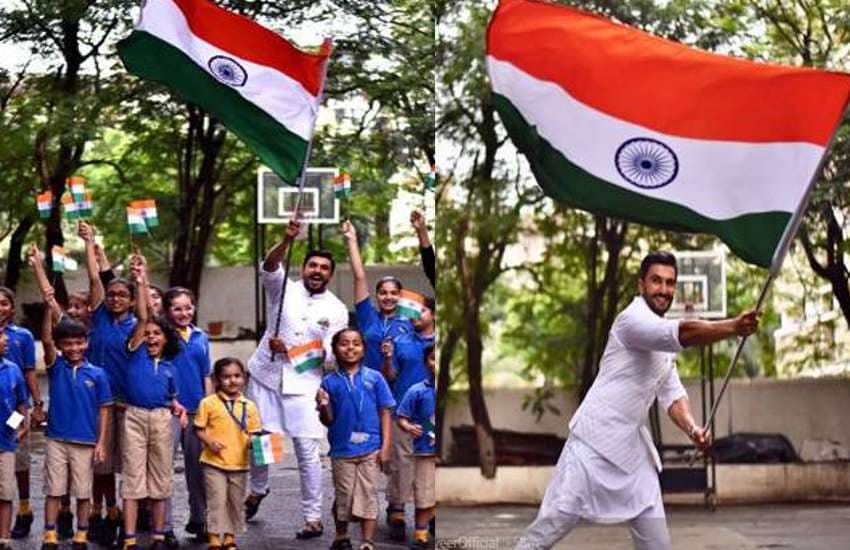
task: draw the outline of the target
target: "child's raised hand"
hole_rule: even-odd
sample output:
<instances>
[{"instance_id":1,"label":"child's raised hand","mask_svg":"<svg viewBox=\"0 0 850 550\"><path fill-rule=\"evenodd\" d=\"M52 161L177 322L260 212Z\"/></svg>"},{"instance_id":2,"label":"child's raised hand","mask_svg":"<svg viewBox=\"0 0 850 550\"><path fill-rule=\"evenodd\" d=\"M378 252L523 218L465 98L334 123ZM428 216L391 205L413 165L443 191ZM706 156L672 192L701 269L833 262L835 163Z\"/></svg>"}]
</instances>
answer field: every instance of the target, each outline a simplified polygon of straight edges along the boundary
<instances>
[{"instance_id":1,"label":"child's raised hand","mask_svg":"<svg viewBox=\"0 0 850 550\"><path fill-rule=\"evenodd\" d=\"M94 232L92 228L88 223L84 221L80 221L78 224L78 235L86 242L92 241L94 237Z\"/></svg>"}]
</instances>

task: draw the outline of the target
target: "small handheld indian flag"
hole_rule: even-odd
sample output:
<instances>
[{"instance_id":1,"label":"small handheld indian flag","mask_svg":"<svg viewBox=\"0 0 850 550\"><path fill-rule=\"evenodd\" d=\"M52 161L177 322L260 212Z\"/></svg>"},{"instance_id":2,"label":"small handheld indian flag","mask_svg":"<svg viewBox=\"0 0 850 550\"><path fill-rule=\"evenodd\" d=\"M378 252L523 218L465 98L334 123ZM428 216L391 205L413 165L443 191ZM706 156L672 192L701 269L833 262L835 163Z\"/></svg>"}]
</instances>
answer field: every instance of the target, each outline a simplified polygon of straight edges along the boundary
<instances>
[{"instance_id":1,"label":"small handheld indian flag","mask_svg":"<svg viewBox=\"0 0 850 550\"><path fill-rule=\"evenodd\" d=\"M149 228L157 227L159 225L157 209L155 200L151 199L144 199L144 200L131 201L130 206L140 211L144 219L145 224Z\"/></svg>"},{"instance_id":2,"label":"small handheld indian flag","mask_svg":"<svg viewBox=\"0 0 850 550\"><path fill-rule=\"evenodd\" d=\"M78 217L83 218L91 217L92 213L92 200L90 192L84 192L80 198L75 197L76 201L76 205Z\"/></svg>"},{"instance_id":3,"label":"small handheld indian flag","mask_svg":"<svg viewBox=\"0 0 850 550\"><path fill-rule=\"evenodd\" d=\"M420 319L425 308L426 308L424 296L416 292L405 289L401 291L400 297L397 303L397 310L399 315L405 317L412 319Z\"/></svg>"},{"instance_id":4,"label":"small handheld indian flag","mask_svg":"<svg viewBox=\"0 0 850 550\"><path fill-rule=\"evenodd\" d=\"M71 220L80 218L79 207L77 203L74 199L73 194L66 194L62 196L62 201L64 212L64 218Z\"/></svg>"},{"instance_id":5,"label":"small handheld indian flag","mask_svg":"<svg viewBox=\"0 0 850 550\"><path fill-rule=\"evenodd\" d=\"M147 233L147 226L143 215L141 211L128 205L127 210L127 222L131 235L143 234Z\"/></svg>"},{"instance_id":6,"label":"small handheld indian flag","mask_svg":"<svg viewBox=\"0 0 850 550\"><path fill-rule=\"evenodd\" d=\"M86 179L81 176L71 176L66 180L66 184L70 190L75 200L75 202L79 202L83 200L85 193L85 185Z\"/></svg>"},{"instance_id":7,"label":"small handheld indian flag","mask_svg":"<svg viewBox=\"0 0 850 550\"><path fill-rule=\"evenodd\" d=\"M252 448L252 461L255 466L262 466L281 462L283 459L283 439L281 433L266 433L251 436Z\"/></svg>"},{"instance_id":8,"label":"small handheld indian flag","mask_svg":"<svg viewBox=\"0 0 850 550\"><path fill-rule=\"evenodd\" d=\"M288 349L287 354L296 372L301 373L305 372L309 370L322 367L324 352L322 341L317 339Z\"/></svg>"},{"instance_id":9,"label":"small handheld indian flag","mask_svg":"<svg viewBox=\"0 0 850 550\"><path fill-rule=\"evenodd\" d=\"M78 267L77 262L68 256L63 248L58 246L53 246L51 250L52 252L52 267L54 272L75 271Z\"/></svg>"},{"instance_id":10,"label":"small handheld indian flag","mask_svg":"<svg viewBox=\"0 0 850 550\"><path fill-rule=\"evenodd\" d=\"M334 194L336 198L345 198L351 194L351 174L343 173L334 177Z\"/></svg>"},{"instance_id":11,"label":"small handheld indian flag","mask_svg":"<svg viewBox=\"0 0 850 550\"><path fill-rule=\"evenodd\" d=\"M49 218L52 209L53 197L52 192L48 190L43 193L37 195L37 206L39 213L40 218L45 219Z\"/></svg>"}]
</instances>

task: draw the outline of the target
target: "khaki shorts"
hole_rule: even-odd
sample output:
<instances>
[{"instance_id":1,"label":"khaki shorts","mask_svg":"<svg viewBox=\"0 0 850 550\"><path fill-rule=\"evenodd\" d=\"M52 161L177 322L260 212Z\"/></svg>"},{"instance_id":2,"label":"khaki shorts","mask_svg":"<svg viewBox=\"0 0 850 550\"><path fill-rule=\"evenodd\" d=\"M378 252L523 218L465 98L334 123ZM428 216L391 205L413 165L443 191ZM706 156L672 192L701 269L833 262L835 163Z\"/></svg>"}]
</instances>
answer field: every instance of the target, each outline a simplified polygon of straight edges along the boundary
<instances>
[{"instance_id":1,"label":"khaki shorts","mask_svg":"<svg viewBox=\"0 0 850 550\"><path fill-rule=\"evenodd\" d=\"M103 444L105 456L104 462L94 464L94 475L105 475L121 473L121 435L123 431L124 411L124 406L113 405L109 408L110 412L110 420L105 433Z\"/></svg>"},{"instance_id":2,"label":"khaki shorts","mask_svg":"<svg viewBox=\"0 0 850 550\"><path fill-rule=\"evenodd\" d=\"M377 459L378 450L370 454L351 458L332 458L332 474L335 491L335 518L340 521L350 521L354 518L367 519L377 519L378 510L377 483L380 470Z\"/></svg>"},{"instance_id":3,"label":"khaki shorts","mask_svg":"<svg viewBox=\"0 0 850 550\"><path fill-rule=\"evenodd\" d=\"M393 508L402 509L406 503L413 501L414 497L414 475L413 438L399 426L397 420L391 423L392 431L392 459L389 465L389 481L387 487L387 501Z\"/></svg>"},{"instance_id":4,"label":"khaki shorts","mask_svg":"<svg viewBox=\"0 0 850 550\"><path fill-rule=\"evenodd\" d=\"M237 534L245 532L244 521L244 503L246 495L248 471L226 471L203 463L203 470L207 509L207 529L210 534L221 535L226 533Z\"/></svg>"},{"instance_id":5,"label":"khaki shorts","mask_svg":"<svg viewBox=\"0 0 850 550\"><path fill-rule=\"evenodd\" d=\"M4 451L0 453L0 501L14 501L17 495L17 486L15 474L16 453Z\"/></svg>"},{"instance_id":6,"label":"khaki shorts","mask_svg":"<svg viewBox=\"0 0 850 550\"><path fill-rule=\"evenodd\" d=\"M123 423L124 427L122 443L122 465L123 473L121 493L122 498L131 499L151 498L157 500L164 499L171 496L173 472L173 436L170 409L160 408L150 410L129 405L126 410Z\"/></svg>"},{"instance_id":7,"label":"khaki shorts","mask_svg":"<svg viewBox=\"0 0 850 550\"><path fill-rule=\"evenodd\" d=\"M415 464L414 499L416 509L427 509L436 506L435 484L436 456L415 456L414 459Z\"/></svg>"},{"instance_id":8,"label":"khaki shorts","mask_svg":"<svg viewBox=\"0 0 850 550\"><path fill-rule=\"evenodd\" d=\"M32 429L26 431L26 433L23 439L19 440L17 450L15 454L15 462L14 464L15 472L21 472L29 470L31 466L31 447Z\"/></svg>"},{"instance_id":9,"label":"khaki shorts","mask_svg":"<svg viewBox=\"0 0 850 550\"><path fill-rule=\"evenodd\" d=\"M90 499L92 490L94 446L59 441L48 438L46 448L44 486L44 495L52 497L60 497L67 494L78 499Z\"/></svg>"}]
</instances>

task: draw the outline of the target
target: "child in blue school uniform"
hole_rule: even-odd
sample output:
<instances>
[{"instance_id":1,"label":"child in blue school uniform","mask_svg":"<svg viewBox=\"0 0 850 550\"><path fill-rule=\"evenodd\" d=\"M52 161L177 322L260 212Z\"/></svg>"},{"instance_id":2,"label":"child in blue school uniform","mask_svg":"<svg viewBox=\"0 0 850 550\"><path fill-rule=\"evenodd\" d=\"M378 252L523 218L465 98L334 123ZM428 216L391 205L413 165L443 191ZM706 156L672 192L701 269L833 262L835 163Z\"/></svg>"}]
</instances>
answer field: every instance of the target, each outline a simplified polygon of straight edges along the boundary
<instances>
[{"instance_id":1,"label":"child in blue school uniform","mask_svg":"<svg viewBox=\"0 0 850 550\"><path fill-rule=\"evenodd\" d=\"M175 448L179 441L182 448L184 460L184 472L189 500L189 521L185 527L185 531L196 536L199 541L205 542L207 538L205 519L207 506L205 494L204 475L200 460L203 445L197 434L194 422L201 401L204 397L213 393L211 378L211 366L208 335L193 324L195 313L195 297L191 290L183 287L173 287L166 292L163 298L162 309L166 317L179 334L179 351L171 361L175 369L177 389L180 396L180 404L186 408L189 418L189 425L182 430L175 425ZM166 502L166 528L167 538L173 531L173 524L171 498Z\"/></svg>"},{"instance_id":2,"label":"child in blue school uniform","mask_svg":"<svg viewBox=\"0 0 850 550\"><path fill-rule=\"evenodd\" d=\"M67 495L77 498L77 529L71 546L76 550L87 549L89 512L92 493L93 465L105 459L104 441L108 424L108 417L113 398L105 373L101 368L91 365L85 358L88 342L88 330L82 323L64 318L53 330L53 340L60 353L48 365L49 403L45 465L45 520L42 550L58 550L59 540L56 525L62 498Z\"/></svg>"},{"instance_id":3,"label":"child in blue school uniform","mask_svg":"<svg viewBox=\"0 0 850 550\"><path fill-rule=\"evenodd\" d=\"M33 336L29 330L14 323L16 306L15 293L5 286L0 286L0 331L4 332L8 338L6 358L17 366L21 370L34 405L32 412L33 419L38 421L43 420L43 405L35 369L35 349ZM33 515L30 505L30 432L27 432L26 437L22 439L16 453L15 474L17 479L19 502L18 512L11 534L12 538L22 538L29 535L33 519Z\"/></svg>"},{"instance_id":4,"label":"child in blue school uniform","mask_svg":"<svg viewBox=\"0 0 850 550\"><path fill-rule=\"evenodd\" d=\"M188 422L186 411L177 400L176 372L170 360L179 352L178 336L167 320L161 317L148 317L149 286L144 258L136 253L131 260L131 267L138 289L136 304L137 324L127 344L125 374L125 398L127 402L122 437L122 497L124 501L124 550L134 550L138 548L135 532L139 501L149 498L153 527L151 550L164 550L168 549L165 530L165 501L171 494L173 473L173 441L172 414L180 418L181 427L185 428Z\"/></svg>"},{"instance_id":5,"label":"child in blue school uniform","mask_svg":"<svg viewBox=\"0 0 850 550\"><path fill-rule=\"evenodd\" d=\"M434 383L435 361L434 345L431 345L424 350L425 363L430 374L427 379L412 386L408 389L395 413L399 427L414 438L414 472L415 532L412 548L425 550L429 544L429 526L433 521L436 503L435 492L436 446L435 420L436 396Z\"/></svg>"},{"instance_id":6,"label":"child in blue school uniform","mask_svg":"<svg viewBox=\"0 0 850 550\"><path fill-rule=\"evenodd\" d=\"M0 330L0 423L0 493L0 550L10 549L10 531L12 503L15 497L15 453L18 445L18 441L28 428L27 418L27 406L29 394L23 377L18 366L5 358L8 346L8 336ZM11 424L19 422L18 428L11 427L8 420L12 420Z\"/></svg>"},{"instance_id":7,"label":"child in blue school uniform","mask_svg":"<svg viewBox=\"0 0 850 550\"><path fill-rule=\"evenodd\" d=\"M391 457L391 409L396 405L386 381L379 371L363 367L364 339L358 330L347 328L336 333L332 340L332 348L339 369L325 377L316 397L321 422L328 427L333 480L335 489L334 516L336 524L336 535L331 550L350 550L352 546L348 534L348 522L353 520L361 523L362 542L359 550L374 550L374 536L378 511L377 488L380 468L385 468Z\"/></svg>"}]
</instances>

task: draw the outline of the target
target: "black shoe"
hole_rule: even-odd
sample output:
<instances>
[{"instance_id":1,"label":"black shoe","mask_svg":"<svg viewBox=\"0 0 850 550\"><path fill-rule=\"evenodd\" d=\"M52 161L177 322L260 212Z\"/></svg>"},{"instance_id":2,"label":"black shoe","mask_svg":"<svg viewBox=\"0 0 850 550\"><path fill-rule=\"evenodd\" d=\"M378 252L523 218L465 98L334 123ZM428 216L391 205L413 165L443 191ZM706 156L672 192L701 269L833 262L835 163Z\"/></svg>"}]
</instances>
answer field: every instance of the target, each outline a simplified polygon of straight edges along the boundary
<instances>
[{"instance_id":1,"label":"black shoe","mask_svg":"<svg viewBox=\"0 0 850 550\"><path fill-rule=\"evenodd\" d=\"M72 545L72 550L88 550L88 546L87 542L73 542Z\"/></svg>"},{"instance_id":2,"label":"black shoe","mask_svg":"<svg viewBox=\"0 0 850 550\"><path fill-rule=\"evenodd\" d=\"M120 513L117 518L113 519L107 517L103 519L100 528L99 539L98 539L101 545L107 548L111 548L115 546L119 539L119 531L121 530L122 522Z\"/></svg>"},{"instance_id":3,"label":"black shoe","mask_svg":"<svg viewBox=\"0 0 850 550\"><path fill-rule=\"evenodd\" d=\"M322 536L323 532L323 524L319 521L312 522L307 522L296 534L296 539L303 540L315 538Z\"/></svg>"},{"instance_id":4,"label":"black shoe","mask_svg":"<svg viewBox=\"0 0 850 550\"><path fill-rule=\"evenodd\" d=\"M24 515L20 514L16 514L15 522L11 532L11 538L16 539L24 538L29 536L34 517L32 513Z\"/></svg>"},{"instance_id":5,"label":"black shoe","mask_svg":"<svg viewBox=\"0 0 850 550\"><path fill-rule=\"evenodd\" d=\"M395 520L390 522L389 527L389 536L390 540L397 542L402 542L406 541L406 525L404 520Z\"/></svg>"},{"instance_id":6,"label":"black shoe","mask_svg":"<svg viewBox=\"0 0 850 550\"><path fill-rule=\"evenodd\" d=\"M179 548L180 544L173 530L165 531L165 543L168 550L175 550Z\"/></svg>"},{"instance_id":7,"label":"black shoe","mask_svg":"<svg viewBox=\"0 0 850 550\"><path fill-rule=\"evenodd\" d=\"M345 538L343 539L335 540L330 547L331 550L353 550L353 547L349 538Z\"/></svg>"},{"instance_id":8,"label":"black shoe","mask_svg":"<svg viewBox=\"0 0 850 550\"><path fill-rule=\"evenodd\" d=\"M41 544L41 550L58 550L59 546L57 543L53 543L45 542Z\"/></svg>"},{"instance_id":9,"label":"black shoe","mask_svg":"<svg viewBox=\"0 0 850 550\"><path fill-rule=\"evenodd\" d=\"M74 525L73 520L74 516L72 512L68 511L60 511L57 517L57 532L60 540L71 539L74 535Z\"/></svg>"},{"instance_id":10,"label":"black shoe","mask_svg":"<svg viewBox=\"0 0 850 550\"><path fill-rule=\"evenodd\" d=\"M268 495L270 491L268 489L264 494L260 495L250 494L246 499L244 504L245 508L245 517L246 521L250 520L257 514L260 505L263 499Z\"/></svg>"},{"instance_id":11,"label":"black shoe","mask_svg":"<svg viewBox=\"0 0 850 550\"><path fill-rule=\"evenodd\" d=\"M428 550L429 546L429 542L427 541L414 540L411 544L409 548L411 549L409 550Z\"/></svg>"},{"instance_id":12,"label":"black shoe","mask_svg":"<svg viewBox=\"0 0 850 550\"><path fill-rule=\"evenodd\" d=\"M150 532L151 528L151 521L152 519L150 509L146 507L139 507L136 525L136 533L145 533Z\"/></svg>"},{"instance_id":13,"label":"black shoe","mask_svg":"<svg viewBox=\"0 0 850 550\"><path fill-rule=\"evenodd\" d=\"M187 533L194 535L198 542L202 543L206 543L208 540L208 535L205 523L189 521L186 525L184 529Z\"/></svg>"}]
</instances>

